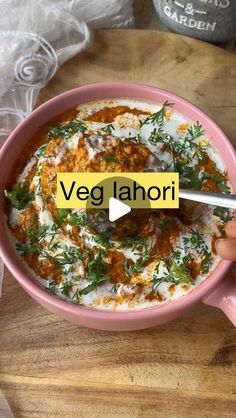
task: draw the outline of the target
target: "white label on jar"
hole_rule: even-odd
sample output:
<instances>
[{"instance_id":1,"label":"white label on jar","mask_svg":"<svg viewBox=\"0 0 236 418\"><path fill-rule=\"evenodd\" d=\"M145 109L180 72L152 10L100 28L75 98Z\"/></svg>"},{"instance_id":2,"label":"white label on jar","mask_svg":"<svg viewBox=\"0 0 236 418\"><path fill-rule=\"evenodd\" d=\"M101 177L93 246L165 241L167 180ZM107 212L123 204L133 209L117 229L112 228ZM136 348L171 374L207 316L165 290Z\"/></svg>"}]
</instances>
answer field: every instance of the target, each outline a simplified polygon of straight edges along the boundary
<instances>
[{"instance_id":1,"label":"white label on jar","mask_svg":"<svg viewBox=\"0 0 236 418\"><path fill-rule=\"evenodd\" d=\"M212 5L220 8L228 8L231 4L231 0L199 0L200 2L208 5Z\"/></svg>"},{"instance_id":2,"label":"white label on jar","mask_svg":"<svg viewBox=\"0 0 236 418\"><path fill-rule=\"evenodd\" d=\"M164 11L165 15L175 22L187 27L191 29L196 29L202 31L212 31L212 32L216 29L217 22L210 22L196 19L192 17L195 14L204 14L204 12L200 10L194 10L192 4L188 3L185 8L186 15L181 14L176 11L172 11L170 6L166 5L164 7ZM180 2L178 2L178 6L181 7Z\"/></svg>"}]
</instances>

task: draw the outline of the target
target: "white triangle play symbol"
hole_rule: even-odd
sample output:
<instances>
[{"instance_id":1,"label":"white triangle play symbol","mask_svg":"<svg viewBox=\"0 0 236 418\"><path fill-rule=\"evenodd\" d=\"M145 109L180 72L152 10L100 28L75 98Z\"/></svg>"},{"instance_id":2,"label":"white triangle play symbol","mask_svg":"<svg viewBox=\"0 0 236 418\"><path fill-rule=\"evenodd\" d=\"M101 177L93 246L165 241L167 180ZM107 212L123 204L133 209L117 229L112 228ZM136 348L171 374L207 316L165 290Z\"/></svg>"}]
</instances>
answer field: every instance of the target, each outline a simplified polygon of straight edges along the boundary
<instances>
[{"instance_id":1,"label":"white triangle play symbol","mask_svg":"<svg viewBox=\"0 0 236 418\"><path fill-rule=\"evenodd\" d=\"M112 197L110 198L109 199L109 220L112 222L120 218L131 211L131 209L127 204L123 203L117 199L116 199Z\"/></svg>"}]
</instances>

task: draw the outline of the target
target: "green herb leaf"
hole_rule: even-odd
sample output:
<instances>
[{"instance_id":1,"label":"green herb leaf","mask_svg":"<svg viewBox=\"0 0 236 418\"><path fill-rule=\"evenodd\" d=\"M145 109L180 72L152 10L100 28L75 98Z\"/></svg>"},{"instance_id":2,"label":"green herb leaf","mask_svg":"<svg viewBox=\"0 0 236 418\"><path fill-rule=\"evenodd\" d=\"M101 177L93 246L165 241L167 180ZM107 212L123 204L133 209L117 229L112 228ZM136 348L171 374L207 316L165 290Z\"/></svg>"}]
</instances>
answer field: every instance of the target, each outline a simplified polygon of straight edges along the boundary
<instances>
[{"instance_id":1,"label":"green herb leaf","mask_svg":"<svg viewBox=\"0 0 236 418\"><path fill-rule=\"evenodd\" d=\"M131 263L126 259L123 263L123 267L125 272L130 276L134 274L141 273L144 271L145 264L150 258L150 254L152 247L153 243L151 239L147 239L140 236L140 237L135 238L131 237L126 237L122 242L120 246L122 248L127 247L131 247L132 251L134 255L138 255L140 257L135 263Z\"/></svg>"},{"instance_id":2,"label":"green herb leaf","mask_svg":"<svg viewBox=\"0 0 236 418\"><path fill-rule=\"evenodd\" d=\"M32 255L41 253L42 249L42 247L40 244L44 239L47 233L47 225L41 225L37 231L34 226L31 225L30 227L25 230L26 235L27 234L28 238L25 243L16 243L16 248L18 252L22 255L28 254ZM53 235L56 233L52 233Z\"/></svg>"},{"instance_id":3,"label":"green herb leaf","mask_svg":"<svg viewBox=\"0 0 236 418\"><path fill-rule=\"evenodd\" d=\"M176 228L177 228L177 222L175 218L166 218L161 222L160 227L163 231L168 229L168 228L172 226Z\"/></svg>"},{"instance_id":4,"label":"green herb leaf","mask_svg":"<svg viewBox=\"0 0 236 418\"><path fill-rule=\"evenodd\" d=\"M33 255L35 255L41 252L41 246L37 245L32 245L31 243L27 242L25 243L16 243L16 248L20 255L22 255L22 256L26 254Z\"/></svg>"},{"instance_id":5,"label":"green herb leaf","mask_svg":"<svg viewBox=\"0 0 236 418\"><path fill-rule=\"evenodd\" d=\"M157 124L161 126L163 126L165 114L165 111L167 107L173 107L174 103L171 103L167 101L166 100L163 104L162 108L158 111L149 116L143 121L140 120L140 127L141 127L146 124L152 123L153 124Z\"/></svg>"},{"instance_id":6,"label":"green herb leaf","mask_svg":"<svg viewBox=\"0 0 236 418\"><path fill-rule=\"evenodd\" d=\"M92 239L97 243L101 245L105 248L107 249L112 247L111 243L110 243L108 238L103 234L99 234L92 236Z\"/></svg>"},{"instance_id":7,"label":"green herb leaf","mask_svg":"<svg viewBox=\"0 0 236 418\"><path fill-rule=\"evenodd\" d=\"M129 264L128 260L126 259L123 263L123 267L126 274L130 276L139 273L143 273L144 269L144 266L142 261L139 261L139 260L134 263Z\"/></svg>"},{"instance_id":8,"label":"green herb leaf","mask_svg":"<svg viewBox=\"0 0 236 418\"><path fill-rule=\"evenodd\" d=\"M69 293L73 287L73 283L69 282L64 282L59 288L61 294L68 296Z\"/></svg>"},{"instance_id":9,"label":"green herb leaf","mask_svg":"<svg viewBox=\"0 0 236 418\"><path fill-rule=\"evenodd\" d=\"M205 248L203 258L201 262L201 271L203 274L207 274L209 271L210 267L212 263L211 262L211 252L206 249Z\"/></svg>"},{"instance_id":10,"label":"green herb leaf","mask_svg":"<svg viewBox=\"0 0 236 418\"><path fill-rule=\"evenodd\" d=\"M199 122L198 120L194 125L187 130L187 133L191 136L191 140L194 140L203 135L204 135L204 131L205 132L202 126Z\"/></svg>"},{"instance_id":11,"label":"green herb leaf","mask_svg":"<svg viewBox=\"0 0 236 418\"><path fill-rule=\"evenodd\" d=\"M204 179L199 176L201 170L197 167L185 166L182 168L182 175L188 182L186 186L195 190L200 190L202 186L203 180Z\"/></svg>"},{"instance_id":12,"label":"green herb leaf","mask_svg":"<svg viewBox=\"0 0 236 418\"><path fill-rule=\"evenodd\" d=\"M97 287L98 287L104 283L108 278L108 276L103 276L102 278L98 279L99 280L93 282L84 288L85 289L80 290L80 295L86 295L92 291L97 289Z\"/></svg>"},{"instance_id":13,"label":"green herb leaf","mask_svg":"<svg viewBox=\"0 0 236 418\"><path fill-rule=\"evenodd\" d=\"M35 155L38 157L38 158L46 156L45 155L46 150L47 146L47 142L46 144L41 145L39 149L37 150Z\"/></svg>"},{"instance_id":14,"label":"green herb leaf","mask_svg":"<svg viewBox=\"0 0 236 418\"><path fill-rule=\"evenodd\" d=\"M112 130L113 130L115 129L113 125L111 124L109 124L100 129L106 133L111 135L112 134Z\"/></svg>"},{"instance_id":15,"label":"green herb leaf","mask_svg":"<svg viewBox=\"0 0 236 418\"><path fill-rule=\"evenodd\" d=\"M228 208L216 207L213 212L214 215L220 218L220 220L224 223L226 223L232 220L233 218L233 214Z\"/></svg>"},{"instance_id":16,"label":"green herb leaf","mask_svg":"<svg viewBox=\"0 0 236 418\"><path fill-rule=\"evenodd\" d=\"M81 276L79 275L75 275L73 276L72 277L72 281L80 281L81 280Z\"/></svg>"},{"instance_id":17,"label":"green herb leaf","mask_svg":"<svg viewBox=\"0 0 236 418\"><path fill-rule=\"evenodd\" d=\"M183 241L185 246L185 250L194 250L198 253L196 254L202 254L205 249L206 249L206 245L204 240L201 234L197 230L191 229L190 232L191 232L191 236L189 237L183 237Z\"/></svg>"},{"instance_id":18,"label":"green herb leaf","mask_svg":"<svg viewBox=\"0 0 236 418\"><path fill-rule=\"evenodd\" d=\"M181 251L177 250L174 250L171 255L172 260L174 260L177 264L183 266L185 270L186 269L188 265L192 260L193 262L193 258L190 252L189 254L188 254L183 257L181 254Z\"/></svg>"},{"instance_id":19,"label":"green herb leaf","mask_svg":"<svg viewBox=\"0 0 236 418\"><path fill-rule=\"evenodd\" d=\"M231 191L229 186L227 183L227 178L225 174L219 175L205 171L203 174L203 178L205 179L209 179L213 181L222 193L229 194Z\"/></svg>"},{"instance_id":20,"label":"green herb leaf","mask_svg":"<svg viewBox=\"0 0 236 418\"><path fill-rule=\"evenodd\" d=\"M194 139L197 138L198 134L202 133L200 126L198 123L188 130L188 131L184 138L180 138L176 140L170 135L165 132L163 128L165 122L161 121L159 126L154 128L149 137L148 140L151 144L163 144L163 147L165 147L165 151L171 154L173 158L174 167L175 171L179 171L181 173L180 169L186 165L186 164L191 162L193 158L197 158L199 162L200 161L205 161L207 158L207 154L205 151L207 145L200 145L194 142ZM179 167L176 166L179 164Z\"/></svg>"},{"instance_id":21,"label":"green herb leaf","mask_svg":"<svg viewBox=\"0 0 236 418\"><path fill-rule=\"evenodd\" d=\"M182 238L185 246L185 250L196 251L197 254L202 256L201 267L201 272L205 274L208 273L211 263L211 253L203 238L201 234L196 230L191 229L191 236L190 238L186 237Z\"/></svg>"},{"instance_id":22,"label":"green herb leaf","mask_svg":"<svg viewBox=\"0 0 236 418\"><path fill-rule=\"evenodd\" d=\"M74 213L70 214L69 218L68 219L68 223L73 226L77 226L81 227L86 225L88 220L87 215L85 212L80 212L82 213Z\"/></svg>"},{"instance_id":23,"label":"green herb leaf","mask_svg":"<svg viewBox=\"0 0 236 418\"><path fill-rule=\"evenodd\" d=\"M88 281L91 282L88 286L81 290L80 291L80 295L85 295L94 290L95 290L105 282L109 279L109 275L107 273L111 266L110 264L104 261L104 251L100 249L98 252L96 257L94 258L88 263L87 278Z\"/></svg>"},{"instance_id":24,"label":"green herb leaf","mask_svg":"<svg viewBox=\"0 0 236 418\"><path fill-rule=\"evenodd\" d=\"M161 127L157 128L154 128L150 135L147 139L150 143L154 145L155 144L161 143L163 144L168 143L169 147L172 148L173 138L172 136L164 132L163 128Z\"/></svg>"},{"instance_id":25,"label":"green herb leaf","mask_svg":"<svg viewBox=\"0 0 236 418\"><path fill-rule=\"evenodd\" d=\"M5 189L5 196L10 200L13 207L19 209L17 210L21 210L27 208L34 199L34 192L30 192L29 188L26 184L20 183L16 183L12 191L6 191Z\"/></svg>"},{"instance_id":26,"label":"green herb leaf","mask_svg":"<svg viewBox=\"0 0 236 418\"><path fill-rule=\"evenodd\" d=\"M104 155L102 156L102 160L109 164L112 163L121 163L121 161L115 157L114 156Z\"/></svg>"},{"instance_id":27,"label":"green herb leaf","mask_svg":"<svg viewBox=\"0 0 236 418\"><path fill-rule=\"evenodd\" d=\"M46 203L48 203L52 200L52 196L48 194L45 194L45 199Z\"/></svg>"},{"instance_id":28,"label":"green herb leaf","mask_svg":"<svg viewBox=\"0 0 236 418\"><path fill-rule=\"evenodd\" d=\"M35 234L29 235L32 243L32 241L36 241L40 242L43 241L46 236L48 232L48 228L46 224L41 224L39 228L37 233ZM54 231L49 234L54 236L57 233Z\"/></svg>"},{"instance_id":29,"label":"green herb leaf","mask_svg":"<svg viewBox=\"0 0 236 418\"><path fill-rule=\"evenodd\" d=\"M60 269L65 269L67 265L72 265L77 262L77 261L82 260L87 257L87 253L86 252L82 252L79 248L72 246L67 246L65 251L58 253L54 256L49 255L45 256L51 261L57 265ZM67 273L72 271L70 268L69 272L67 269Z\"/></svg>"},{"instance_id":30,"label":"green herb leaf","mask_svg":"<svg viewBox=\"0 0 236 418\"><path fill-rule=\"evenodd\" d=\"M48 283L49 289L54 293L56 293L56 289L57 283L52 279L50 279Z\"/></svg>"},{"instance_id":31,"label":"green herb leaf","mask_svg":"<svg viewBox=\"0 0 236 418\"><path fill-rule=\"evenodd\" d=\"M87 127L85 123L83 121L76 119L74 119L74 120L64 124L61 124L57 126L50 128L48 132L49 137L52 138L56 139L60 137L65 137L63 138L68 139L71 137L75 134L79 132L83 133L87 131Z\"/></svg>"},{"instance_id":32,"label":"green herb leaf","mask_svg":"<svg viewBox=\"0 0 236 418\"><path fill-rule=\"evenodd\" d=\"M140 144L141 142L141 136L139 133L135 136L130 136L129 135L128 140L134 144Z\"/></svg>"},{"instance_id":33,"label":"green herb leaf","mask_svg":"<svg viewBox=\"0 0 236 418\"><path fill-rule=\"evenodd\" d=\"M126 247L131 247L131 248L135 255L139 255L142 260L142 262L146 262L150 257L150 253L153 243L151 239L147 239L141 236L140 236L136 238L131 237L127 237L122 241L120 246L121 248Z\"/></svg>"},{"instance_id":34,"label":"green herb leaf","mask_svg":"<svg viewBox=\"0 0 236 418\"><path fill-rule=\"evenodd\" d=\"M161 276L160 275L160 262L157 263L153 276L152 281L153 285L153 289L156 290L159 285L164 282L176 284L176 285L180 283L187 283L187 284L191 283L189 278L186 272L185 267L184 265L179 265L174 261L172 261L172 263L170 267L166 266L165 264L166 269L166 273Z\"/></svg>"},{"instance_id":35,"label":"green herb leaf","mask_svg":"<svg viewBox=\"0 0 236 418\"><path fill-rule=\"evenodd\" d=\"M82 303L81 302L80 293L78 289L77 289L73 296L72 297L72 302L78 304Z\"/></svg>"},{"instance_id":36,"label":"green herb leaf","mask_svg":"<svg viewBox=\"0 0 236 418\"><path fill-rule=\"evenodd\" d=\"M110 293L111 292L117 293L117 283L114 283L110 289Z\"/></svg>"},{"instance_id":37,"label":"green herb leaf","mask_svg":"<svg viewBox=\"0 0 236 418\"><path fill-rule=\"evenodd\" d=\"M65 209L61 208L63 209L58 209L57 212L57 223L60 227L62 224L66 217L67 218L71 211L70 209Z\"/></svg>"},{"instance_id":38,"label":"green herb leaf","mask_svg":"<svg viewBox=\"0 0 236 418\"><path fill-rule=\"evenodd\" d=\"M178 283L190 283L190 280L185 270L184 266L178 265L174 262L173 261L171 267L170 272L175 278Z\"/></svg>"}]
</instances>

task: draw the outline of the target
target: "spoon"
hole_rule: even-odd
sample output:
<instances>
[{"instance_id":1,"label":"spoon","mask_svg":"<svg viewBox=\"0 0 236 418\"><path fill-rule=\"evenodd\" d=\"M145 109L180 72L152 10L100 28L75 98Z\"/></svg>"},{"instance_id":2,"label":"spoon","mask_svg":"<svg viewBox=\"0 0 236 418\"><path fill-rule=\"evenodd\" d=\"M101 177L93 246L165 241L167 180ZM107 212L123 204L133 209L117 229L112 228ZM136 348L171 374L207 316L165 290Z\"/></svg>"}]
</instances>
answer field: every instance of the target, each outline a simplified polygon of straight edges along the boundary
<instances>
[{"instance_id":1,"label":"spoon","mask_svg":"<svg viewBox=\"0 0 236 418\"><path fill-rule=\"evenodd\" d=\"M230 194L231 195L221 193L217 193L200 191L189 189L179 189L179 196L180 198L203 203L213 205L219 207L223 207L232 209L236 209L236 195Z\"/></svg>"}]
</instances>

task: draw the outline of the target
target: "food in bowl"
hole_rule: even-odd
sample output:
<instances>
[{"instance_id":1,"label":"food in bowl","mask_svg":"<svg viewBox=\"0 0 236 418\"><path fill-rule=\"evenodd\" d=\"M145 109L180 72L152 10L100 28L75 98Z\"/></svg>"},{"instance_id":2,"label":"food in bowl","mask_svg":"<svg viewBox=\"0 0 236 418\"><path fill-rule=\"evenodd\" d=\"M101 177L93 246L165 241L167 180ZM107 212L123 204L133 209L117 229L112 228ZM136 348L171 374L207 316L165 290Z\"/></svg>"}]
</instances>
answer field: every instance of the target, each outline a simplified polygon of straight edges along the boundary
<instances>
[{"instance_id":1,"label":"food in bowl","mask_svg":"<svg viewBox=\"0 0 236 418\"><path fill-rule=\"evenodd\" d=\"M160 305L182 297L200 285L218 265L220 260L216 253L214 244L216 239L223 235L224 224L233 217L229 210L181 200L179 210L134 210L129 214L113 223L108 222L107 211L99 209L85 210L56 209L56 177L58 172L138 172L159 170L159 159L167 171L179 171L181 187L217 192L230 193L231 189L224 165L211 140L205 134L201 122L188 120L176 110L173 103L166 102L157 104L125 98L84 103L60 115L38 130L19 159L13 184L5 193L10 202L8 221L18 254L35 279L48 289L60 297L78 304L102 310L128 311Z\"/></svg>"}]
</instances>

